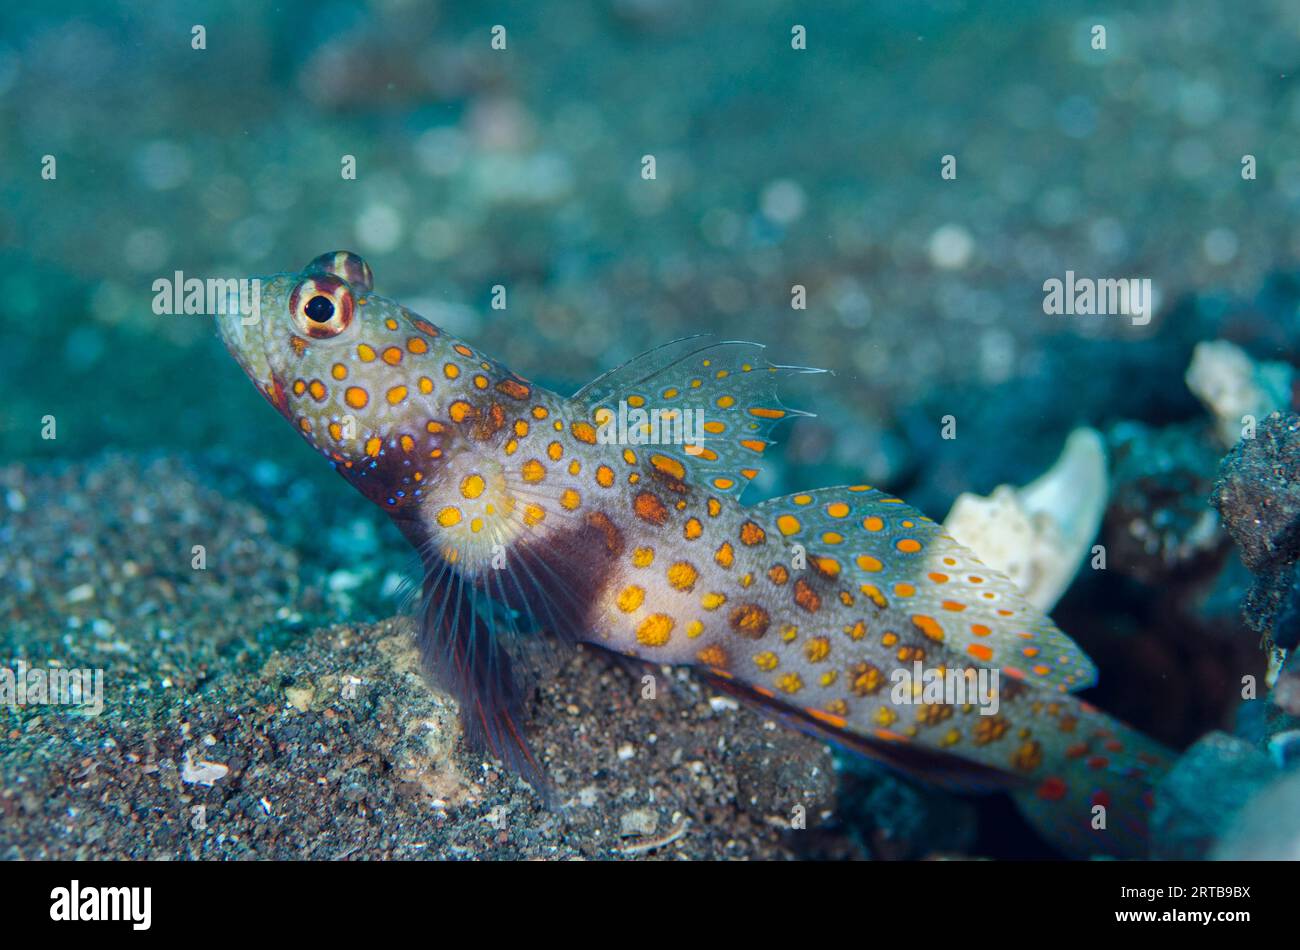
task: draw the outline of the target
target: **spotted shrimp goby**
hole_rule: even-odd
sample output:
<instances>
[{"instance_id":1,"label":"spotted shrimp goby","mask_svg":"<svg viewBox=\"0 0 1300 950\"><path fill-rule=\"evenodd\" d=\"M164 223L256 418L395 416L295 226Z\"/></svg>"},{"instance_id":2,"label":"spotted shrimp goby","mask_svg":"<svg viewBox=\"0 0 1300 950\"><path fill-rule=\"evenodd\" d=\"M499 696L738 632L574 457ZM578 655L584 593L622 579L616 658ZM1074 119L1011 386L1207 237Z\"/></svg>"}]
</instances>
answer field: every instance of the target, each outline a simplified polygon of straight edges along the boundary
<instances>
[{"instance_id":1,"label":"spotted shrimp goby","mask_svg":"<svg viewBox=\"0 0 1300 950\"><path fill-rule=\"evenodd\" d=\"M958 789L1007 789L1042 834L1070 854L1144 855L1153 784L1169 766L1168 752L1072 694L1096 681L1090 659L1000 573L987 567L928 518L888 493L864 485L811 490L746 507L739 497L758 470L774 425L795 415L775 395L779 380L804 369L769 364L758 344L693 337L668 344L610 371L568 398L540 387L374 290L370 266L353 253L321 255L302 272L261 279L256 321L233 314L218 318L225 344L260 392L347 481L388 513L422 558L423 579L416 613L421 651L433 677L458 698L467 739L545 790L545 771L526 741L517 643L536 631L563 642L582 641L650 662L691 665L711 682L820 737L921 778ZM924 667L959 684L989 673L997 687L981 703L972 691L956 702L899 676ZM675 425L684 439L657 438Z\"/></svg>"}]
</instances>

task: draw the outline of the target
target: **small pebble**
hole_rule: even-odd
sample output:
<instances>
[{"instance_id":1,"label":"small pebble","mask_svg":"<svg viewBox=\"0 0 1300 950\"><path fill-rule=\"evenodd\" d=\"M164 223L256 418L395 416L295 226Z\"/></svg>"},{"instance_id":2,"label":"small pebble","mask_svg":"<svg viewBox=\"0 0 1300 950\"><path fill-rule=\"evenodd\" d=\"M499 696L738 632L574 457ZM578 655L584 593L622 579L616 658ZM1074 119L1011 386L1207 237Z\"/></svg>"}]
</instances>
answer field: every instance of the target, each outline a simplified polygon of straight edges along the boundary
<instances>
[{"instance_id":1,"label":"small pebble","mask_svg":"<svg viewBox=\"0 0 1300 950\"><path fill-rule=\"evenodd\" d=\"M656 812L650 809L638 809L623 813L620 819L620 835L624 837L643 837L653 835L658 827L658 816Z\"/></svg>"}]
</instances>

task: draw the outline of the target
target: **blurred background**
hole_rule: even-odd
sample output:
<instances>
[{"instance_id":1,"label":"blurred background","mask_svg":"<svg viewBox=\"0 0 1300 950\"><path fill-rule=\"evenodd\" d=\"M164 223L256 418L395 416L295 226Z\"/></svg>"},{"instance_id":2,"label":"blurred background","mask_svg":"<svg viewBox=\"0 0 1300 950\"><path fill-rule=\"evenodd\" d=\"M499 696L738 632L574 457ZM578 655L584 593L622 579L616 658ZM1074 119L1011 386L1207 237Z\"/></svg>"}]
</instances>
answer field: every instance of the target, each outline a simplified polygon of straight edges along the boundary
<instances>
[{"instance_id":1,"label":"blurred background","mask_svg":"<svg viewBox=\"0 0 1300 950\"><path fill-rule=\"evenodd\" d=\"M0 434L8 459L120 448L251 451L275 420L254 407L203 318L154 316L151 281L172 273L254 275L296 270L325 249L352 248L371 261L381 293L428 310L526 375L570 387L661 341L702 330L769 343L776 361L824 366L837 374L810 396L842 431L830 454L884 482L907 468L929 400L970 421L999 401L997 443L975 472L932 472L935 505L964 487L983 491L1053 457L1068 423L1178 412L1155 362L1182 363L1190 329L1165 326L1179 298L1207 292L1250 306L1272 271L1295 260L1300 179L1300 93L1291 72L1300 60L1300 9L1279 0L1242 17L1211 1L1164 8L1100 3L1083 16L1051 3L819 4L804 14L777 2L695 5L676 0L608 0L549 13L532 4L388 3L164 3L9 4L0 15L0 250L8 335L0 354ZM1041 313L1042 280L1065 272L1153 278L1163 317L1144 329L1115 320L1052 319ZM34 420L49 412L64 420L57 443L45 443ZM808 310L790 311L790 285L808 287ZM509 287L507 311L489 309L490 286ZM1268 343L1290 349L1292 326L1274 326ZM489 27L507 26L507 50L491 50ZM809 51L791 49L793 23L807 27ZM1242 181L1242 155L1257 156L1258 180ZM342 155L357 156L357 180L340 179ZM43 155L57 156L58 180L41 180ZM940 179L942 155L957 157L957 180ZM1107 26L1107 49L1090 48L1092 25ZM640 178L644 154L657 157L657 180ZM191 49L192 25L206 27L206 50ZM1167 339L1160 353L1128 343Z\"/></svg>"},{"instance_id":2,"label":"blurred background","mask_svg":"<svg viewBox=\"0 0 1300 950\"><path fill-rule=\"evenodd\" d=\"M1249 9L1203 0L1176 5L1100 2L1072 11L1057 2L820 3L804 10L771 0L695 4L680 0L603 0L589 4L373 2L7 4L0 12L0 436L8 489L9 540L35 552L24 570L29 593L67 557L54 542L77 521L55 521L44 552L33 533L26 473L37 470L55 507L81 489L124 478L139 492L159 491L181 473L266 514L261 529L312 597L291 596L295 621L387 616L406 557L400 541L268 409L220 345L208 317L154 315L152 281L164 276L256 276L299 269L322 251L351 248L371 263L378 292L403 302L537 381L566 392L651 346L698 331L767 343L772 361L828 368L785 399L819 415L786 430L784 452L745 498L862 479L891 488L939 519L959 493L1027 483L1053 462L1075 425L1102 431L1112 457L1105 534L1113 569L1079 578L1054 615L1096 658L1103 672L1097 701L1175 744L1232 721L1240 670L1264 668L1237 608L1250 582L1207 504L1220 457L1209 411L1183 381L1197 342L1226 339L1256 364L1300 358L1300 83L1300 5L1262 0ZM1043 281L1066 274L1151 279L1156 299L1152 322L1044 315ZM10 646L65 618L67 602L35 608L21 597L8 609ZM284 621L285 589L272 584L264 599ZM508 288L508 309L489 307L494 284ZM940 438L942 416L957 418L958 439ZM794 284L807 288L807 310L791 310ZM343 156L356 156L356 181L340 177ZM490 47L494 24L506 27L506 50ZM56 156L57 179L42 180L44 155ZM44 416L57 418L57 440L41 438ZM807 50L792 49L793 26L806 28ZM940 176L944 155L956 157L956 179ZM656 179L641 177L644 155L655 156ZM193 26L204 26L206 49L192 49Z\"/></svg>"}]
</instances>

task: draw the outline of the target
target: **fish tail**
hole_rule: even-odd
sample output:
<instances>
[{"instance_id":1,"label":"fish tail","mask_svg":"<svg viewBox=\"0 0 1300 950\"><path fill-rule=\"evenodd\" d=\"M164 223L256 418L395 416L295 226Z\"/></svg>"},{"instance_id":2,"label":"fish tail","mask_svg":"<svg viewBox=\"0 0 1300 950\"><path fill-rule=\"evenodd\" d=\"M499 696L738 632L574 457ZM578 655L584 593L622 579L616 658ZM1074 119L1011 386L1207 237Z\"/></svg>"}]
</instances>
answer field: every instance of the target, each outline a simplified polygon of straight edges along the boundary
<instances>
[{"instance_id":1,"label":"fish tail","mask_svg":"<svg viewBox=\"0 0 1300 950\"><path fill-rule=\"evenodd\" d=\"M1048 760L1052 766L1030 786L1012 792L1018 806L1037 831L1052 844L1072 857L1101 855L1125 859L1143 859L1150 855L1150 821L1156 785L1172 765L1172 754L1153 740L1085 703L1079 703L1080 720L1066 743Z\"/></svg>"}]
</instances>

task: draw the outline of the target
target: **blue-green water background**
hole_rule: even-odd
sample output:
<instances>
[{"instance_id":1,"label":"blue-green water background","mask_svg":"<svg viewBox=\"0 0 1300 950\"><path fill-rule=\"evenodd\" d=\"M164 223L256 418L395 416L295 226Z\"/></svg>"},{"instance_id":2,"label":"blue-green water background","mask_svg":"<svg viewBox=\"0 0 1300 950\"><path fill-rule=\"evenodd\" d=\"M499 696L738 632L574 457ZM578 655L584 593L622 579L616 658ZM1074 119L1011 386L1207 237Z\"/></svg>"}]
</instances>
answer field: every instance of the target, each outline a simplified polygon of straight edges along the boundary
<instances>
[{"instance_id":1,"label":"blue-green water background","mask_svg":"<svg viewBox=\"0 0 1300 950\"><path fill-rule=\"evenodd\" d=\"M565 392L661 342L700 332L767 343L773 361L829 368L784 395L818 417L799 420L746 499L861 480L888 487L937 518L959 492L1027 482L1055 458L1072 427L1142 423L1110 517L1153 528L1179 545L1205 510L1220 447L1182 377L1197 341L1229 338L1255 358L1300 363L1300 86L1300 6L1292 0L1156 2L827 2L619 0L585 3L11 3L0 12L0 464L29 466L5 484L34 485L49 469L143 473L139 493L161 492L148 473L179 473L243 506L224 534L243 544L249 509L266 513L267 584L227 578L201 617L192 592L157 624L193 624L205 642L231 596L267 601L245 617L256 660L317 622L389 616L410 552L394 530L276 417L219 344L210 318L154 314L153 281L173 276L254 276L297 269L325 250L353 249L371 262L378 292L401 301L541 383ZM1237 609L1248 580L1220 531L1208 556L1083 574L1053 614L1102 668L1099 704L1170 743L1184 744L1234 717L1238 671L1263 663ZM45 593L45 577L78 553L47 537L29 559L8 520L28 500L0 497L0 540L18 546L29 576L12 578L16 641L63 638L65 590ZM1067 318L1043 313L1043 281L1066 274L1152 280L1157 317L1145 328L1117 317ZM136 525L124 508L101 518L127 548L149 529L183 567L193 539L182 505L178 537ZM184 457L184 465L96 467L105 455ZM807 309L791 309L791 286L806 287ZM494 284L509 292L505 311L489 306ZM340 177L343 156L356 156L357 180ZM807 28L807 50L791 48L793 26ZM506 27L507 49L490 47L495 24ZM190 46L194 25L206 28L206 50ZM57 159L56 179L41 178L45 155ZM641 177L643 156L656 158L655 180ZM941 177L944 155L956 158L956 179ZM944 418L956 419L957 439L940 437ZM1106 27L1106 49L1091 47L1095 26ZM36 504L61 503L46 481ZM1189 563L1209 579L1194 591Z\"/></svg>"},{"instance_id":2,"label":"blue-green water background","mask_svg":"<svg viewBox=\"0 0 1300 950\"><path fill-rule=\"evenodd\" d=\"M1163 423L1200 412L1180 381L1193 342L1220 332L1222 313L1265 313L1238 336L1260 357L1290 353L1295 300L1270 282L1300 251L1294 223L1300 196L1300 9L1288 2L1155 4L967 3L690 4L679 0L622 0L589 4L257 3L9 5L0 15L0 442L6 460L82 458L104 449L207 453L246 467L270 463L288 481L323 484L332 477L247 386L203 317L155 315L151 287L157 277L263 274L297 269L324 250L352 248L371 261L379 292L407 303L537 380L565 391L657 343L699 331L766 342L774 360L833 370L787 399L821 416L794 429L787 452L748 498L841 479L887 484L938 515L958 492L1026 480L1054 457L1071 426L1134 418ZM1162 314L1151 326L1045 316L1042 281L1065 273L1152 278ZM960 419L960 439L939 439L940 418ZM488 306L494 284L509 289L507 310ZM790 309L794 284L807 287L807 310ZM356 156L357 180L340 177L342 155ZM1242 180L1244 154L1256 156L1258 179ZM41 179L44 155L57 157L57 180ZM940 177L943 155L956 156L957 179ZM792 49L793 25L807 28L807 50ZM505 51L490 48L495 24L507 28ZM655 155L657 179L642 179L642 156ZM206 27L206 50L191 48L193 25ZM1091 48L1094 25L1107 28L1106 50ZM42 439L42 419L56 417L57 440Z\"/></svg>"}]
</instances>

